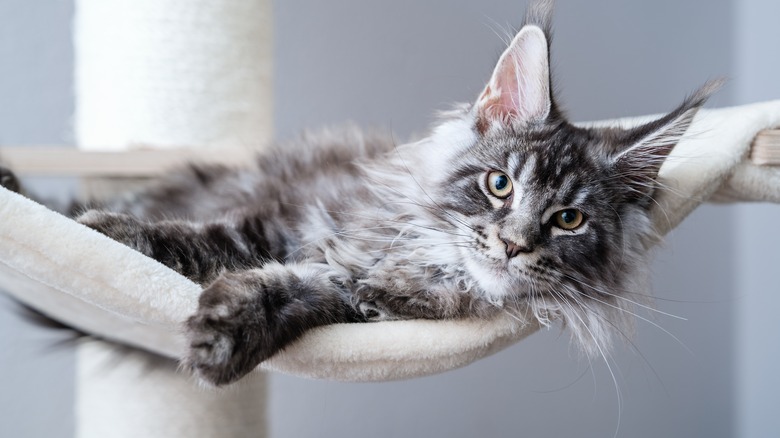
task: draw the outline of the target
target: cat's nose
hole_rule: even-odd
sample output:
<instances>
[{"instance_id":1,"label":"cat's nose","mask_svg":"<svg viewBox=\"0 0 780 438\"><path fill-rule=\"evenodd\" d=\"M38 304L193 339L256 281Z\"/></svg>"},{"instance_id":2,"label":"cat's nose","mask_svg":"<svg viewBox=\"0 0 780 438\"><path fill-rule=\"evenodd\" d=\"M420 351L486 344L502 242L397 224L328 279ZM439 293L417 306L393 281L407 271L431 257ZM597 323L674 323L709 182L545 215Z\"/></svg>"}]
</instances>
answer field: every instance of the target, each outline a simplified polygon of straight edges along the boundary
<instances>
[{"instance_id":1,"label":"cat's nose","mask_svg":"<svg viewBox=\"0 0 780 438\"><path fill-rule=\"evenodd\" d=\"M500 238L500 239L506 246L505 250L506 254L509 259L516 257L519 253L529 253L533 251L533 247L529 245L522 245L508 239Z\"/></svg>"}]
</instances>

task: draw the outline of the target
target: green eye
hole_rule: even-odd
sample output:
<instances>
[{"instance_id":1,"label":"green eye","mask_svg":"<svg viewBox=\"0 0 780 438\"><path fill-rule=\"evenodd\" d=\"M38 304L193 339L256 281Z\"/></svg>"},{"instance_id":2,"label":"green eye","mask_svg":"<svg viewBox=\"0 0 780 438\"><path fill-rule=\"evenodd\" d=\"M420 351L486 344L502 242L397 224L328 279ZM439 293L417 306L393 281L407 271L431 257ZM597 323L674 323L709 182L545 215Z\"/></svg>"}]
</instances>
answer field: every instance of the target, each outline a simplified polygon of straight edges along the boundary
<instances>
[{"instance_id":1,"label":"green eye","mask_svg":"<svg viewBox=\"0 0 780 438\"><path fill-rule=\"evenodd\" d=\"M490 171L487 176L487 187L492 194L498 198L504 199L510 196L513 188L511 180L505 173L498 171Z\"/></svg>"},{"instance_id":2,"label":"green eye","mask_svg":"<svg viewBox=\"0 0 780 438\"><path fill-rule=\"evenodd\" d=\"M565 230L573 230L579 227L583 224L584 220L584 216L581 211L574 209L566 209L555 213L554 217L555 225Z\"/></svg>"}]
</instances>

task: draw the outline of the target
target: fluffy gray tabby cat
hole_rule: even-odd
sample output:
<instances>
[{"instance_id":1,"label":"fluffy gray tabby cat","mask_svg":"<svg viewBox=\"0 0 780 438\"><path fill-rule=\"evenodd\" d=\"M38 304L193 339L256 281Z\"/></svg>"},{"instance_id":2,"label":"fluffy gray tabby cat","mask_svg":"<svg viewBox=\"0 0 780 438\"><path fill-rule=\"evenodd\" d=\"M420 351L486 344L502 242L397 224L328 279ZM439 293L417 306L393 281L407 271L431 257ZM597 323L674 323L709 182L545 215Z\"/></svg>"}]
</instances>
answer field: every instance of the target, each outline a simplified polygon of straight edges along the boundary
<instances>
[{"instance_id":1,"label":"fluffy gray tabby cat","mask_svg":"<svg viewBox=\"0 0 780 438\"><path fill-rule=\"evenodd\" d=\"M490 80L476 101L446 113L427 138L398 147L389 139L351 129L336 133L326 132L277 147L259 157L250 168L195 167L171 176L152 188L80 215L77 220L163 263L204 286L197 313L185 323L190 345L184 364L208 382L219 385L233 382L312 328L326 324L394 319L488 317L500 312L532 315L543 323L561 317L586 350L595 351L607 345L611 329L626 330L627 291L639 291L648 246L656 237L649 218L659 167L687 129L695 113L716 86L707 84L665 117L632 129L576 127L566 121L556 105L551 84L549 56L551 2L539 1L530 7L523 27L500 58ZM17 182L6 170L0 173L9 186Z\"/></svg>"}]
</instances>

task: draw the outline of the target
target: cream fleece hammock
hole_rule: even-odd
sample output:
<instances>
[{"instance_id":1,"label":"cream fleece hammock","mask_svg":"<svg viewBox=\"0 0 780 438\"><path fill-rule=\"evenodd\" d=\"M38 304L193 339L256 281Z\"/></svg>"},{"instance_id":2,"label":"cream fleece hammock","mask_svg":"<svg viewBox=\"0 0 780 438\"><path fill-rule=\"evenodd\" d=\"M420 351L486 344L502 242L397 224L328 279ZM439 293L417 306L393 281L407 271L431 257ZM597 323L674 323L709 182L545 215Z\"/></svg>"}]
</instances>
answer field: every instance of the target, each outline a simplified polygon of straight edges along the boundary
<instances>
[{"instance_id":1,"label":"cream fleece hammock","mask_svg":"<svg viewBox=\"0 0 780 438\"><path fill-rule=\"evenodd\" d=\"M105 339L132 346L172 358L180 358L186 346L179 325L196 310L200 286L153 260L104 236L23 197L3 189L0 198L0 285L19 300L62 322ZM259 367L301 376L349 381L370 381L400 379L440 372L465 365L502 349L536 331L537 324L505 316L492 320L408 321L332 325L316 329ZM660 178L668 188L659 193L653 216L656 227L665 234L682 221L696 206L705 201L761 201L780 202L780 168L758 164L761 151L772 151L771 147L755 149L752 159L749 155L754 138L763 130L780 125L780 101L724 109L700 111L686 136L661 169ZM758 136L766 143L773 141L772 130ZM626 125L640 119L598 123Z\"/></svg>"}]
</instances>

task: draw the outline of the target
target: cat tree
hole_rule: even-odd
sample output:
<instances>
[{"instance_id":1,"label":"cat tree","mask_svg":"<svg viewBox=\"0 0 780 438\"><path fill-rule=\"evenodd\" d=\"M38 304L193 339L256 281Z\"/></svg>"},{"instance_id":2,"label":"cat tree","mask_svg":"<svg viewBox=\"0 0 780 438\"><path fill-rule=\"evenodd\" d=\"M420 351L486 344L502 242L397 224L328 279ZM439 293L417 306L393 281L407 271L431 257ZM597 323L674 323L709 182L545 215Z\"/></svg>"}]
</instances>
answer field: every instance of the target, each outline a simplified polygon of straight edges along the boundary
<instances>
[{"instance_id":1,"label":"cat tree","mask_svg":"<svg viewBox=\"0 0 780 438\"><path fill-rule=\"evenodd\" d=\"M161 264L16 194L0 188L0 286L16 298L58 320L105 340L83 342L78 348L77 385L77 437L186 436L258 436L264 432L265 369L308 377L353 381L394 380L435 373L463 366L515 343L538 329L537 324L504 316L491 321L411 321L340 325L319 328L259 367L258 371L227 391L203 391L191 377L176 370L174 361L186 348L179 326L196 308L200 287ZM153 176L186 159L240 163L271 137L271 53L270 0L236 2L197 0L77 0L75 35L76 59L76 136L81 150L3 149L3 158L22 174L60 174L91 178ZM664 235L704 201L780 201L780 169L770 165L780 163L780 131L766 131L780 126L780 101L700 112L686 137L660 171L668 189L659 194L653 222ZM600 122L606 124L640 123L640 119ZM115 344L133 347L117 353Z\"/></svg>"}]
</instances>

